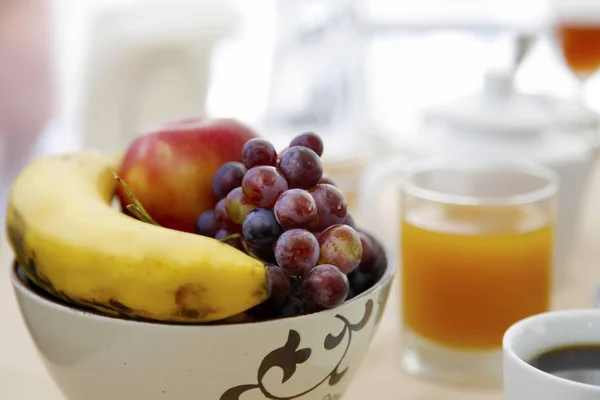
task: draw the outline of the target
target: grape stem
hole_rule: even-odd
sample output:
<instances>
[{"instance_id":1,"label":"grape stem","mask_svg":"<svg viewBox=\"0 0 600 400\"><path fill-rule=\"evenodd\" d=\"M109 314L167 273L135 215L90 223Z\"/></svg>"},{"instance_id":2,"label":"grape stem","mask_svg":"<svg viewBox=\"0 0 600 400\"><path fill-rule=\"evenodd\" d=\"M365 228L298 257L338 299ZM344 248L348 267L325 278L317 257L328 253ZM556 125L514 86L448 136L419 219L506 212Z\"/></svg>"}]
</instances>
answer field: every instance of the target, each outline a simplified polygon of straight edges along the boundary
<instances>
[{"instance_id":1,"label":"grape stem","mask_svg":"<svg viewBox=\"0 0 600 400\"><path fill-rule=\"evenodd\" d=\"M251 252L248 243L240 236L242 235L238 233L234 233L227 236L219 240L222 242L227 242L231 240L237 239L239 238L240 239L245 252L250 256L255 259L261 261L260 259Z\"/></svg>"},{"instance_id":2,"label":"grape stem","mask_svg":"<svg viewBox=\"0 0 600 400\"><path fill-rule=\"evenodd\" d=\"M257 260L262 262L262 260L251 252L248 244L247 241L246 241L242 239L242 245L246 253L253 258Z\"/></svg>"},{"instance_id":3,"label":"grape stem","mask_svg":"<svg viewBox=\"0 0 600 400\"><path fill-rule=\"evenodd\" d=\"M122 178L120 178L116 172L113 172L114 177L123 189L129 198L132 203L126 206L127 210L128 210L135 216L143 222L146 222L157 226L161 226L156 222L155 222L145 209L139 200L135 196L132 191Z\"/></svg>"},{"instance_id":4,"label":"grape stem","mask_svg":"<svg viewBox=\"0 0 600 400\"><path fill-rule=\"evenodd\" d=\"M240 238L241 235L238 233L233 233L235 234L231 234L221 239L219 239L223 242L225 242L239 238Z\"/></svg>"}]
</instances>

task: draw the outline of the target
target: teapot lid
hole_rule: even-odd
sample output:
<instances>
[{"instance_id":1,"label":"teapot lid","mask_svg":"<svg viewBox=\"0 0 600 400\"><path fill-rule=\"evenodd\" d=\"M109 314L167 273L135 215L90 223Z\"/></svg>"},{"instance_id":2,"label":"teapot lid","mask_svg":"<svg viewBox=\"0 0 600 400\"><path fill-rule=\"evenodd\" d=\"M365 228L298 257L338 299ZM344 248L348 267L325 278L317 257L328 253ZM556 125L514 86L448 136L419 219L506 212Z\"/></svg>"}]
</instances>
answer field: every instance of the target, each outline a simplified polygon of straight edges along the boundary
<instances>
[{"instance_id":1,"label":"teapot lid","mask_svg":"<svg viewBox=\"0 0 600 400\"><path fill-rule=\"evenodd\" d=\"M564 101L547 96L518 93L515 89L512 75L506 72L498 71L491 71L486 74L484 81L484 88L480 93L446 104L428 109L423 116L423 123L442 123L453 130L458 130L502 135L513 134L523 135L538 133L556 128L568 130L590 128L596 123L596 116L591 111L572 102Z\"/></svg>"},{"instance_id":2,"label":"teapot lid","mask_svg":"<svg viewBox=\"0 0 600 400\"><path fill-rule=\"evenodd\" d=\"M593 147L593 135L597 129L598 118L594 112L577 104L545 95L524 94L514 90L512 75L499 72L491 72L486 76L484 90L476 94L451 103L426 110L422 118L420 131L404 138L407 152L417 154L467 152L505 152L509 154L526 154L534 159L555 162L566 159L578 159L589 154Z\"/></svg>"}]
</instances>

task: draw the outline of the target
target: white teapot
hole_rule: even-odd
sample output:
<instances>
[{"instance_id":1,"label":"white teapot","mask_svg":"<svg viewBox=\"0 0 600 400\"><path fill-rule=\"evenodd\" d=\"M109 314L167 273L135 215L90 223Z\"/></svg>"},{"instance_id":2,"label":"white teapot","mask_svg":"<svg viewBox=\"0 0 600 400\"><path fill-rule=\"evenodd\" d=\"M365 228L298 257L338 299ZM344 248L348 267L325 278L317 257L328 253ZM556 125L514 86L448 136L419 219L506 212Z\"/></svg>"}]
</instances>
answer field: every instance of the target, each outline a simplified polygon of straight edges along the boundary
<instances>
[{"instance_id":1,"label":"white teapot","mask_svg":"<svg viewBox=\"0 0 600 400\"><path fill-rule=\"evenodd\" d=\"M398 210L387 202L398 203L390 189L389 181L401 179L406 167L415 159L426 157L486 154L536 162L555 171L561 180L558 195L557 226L555 256L555 278L561 277L569 262L569 256L578 231L582 200L596 153L598 121L597 115L577 104L541 95L528 95L519 93L514 89L510 74L490 73L485 82L484 89L481 93L441 106L428 109L423 114L419 131L402 138L403 147L401 152L371 165L362 178L359 203L361 217L373 229L382 229L384 218L391 218ZM396 242L396 231L385 232L387 237ZM385 200L386 207L373 207Z\"/></svg>"}]
</instances>

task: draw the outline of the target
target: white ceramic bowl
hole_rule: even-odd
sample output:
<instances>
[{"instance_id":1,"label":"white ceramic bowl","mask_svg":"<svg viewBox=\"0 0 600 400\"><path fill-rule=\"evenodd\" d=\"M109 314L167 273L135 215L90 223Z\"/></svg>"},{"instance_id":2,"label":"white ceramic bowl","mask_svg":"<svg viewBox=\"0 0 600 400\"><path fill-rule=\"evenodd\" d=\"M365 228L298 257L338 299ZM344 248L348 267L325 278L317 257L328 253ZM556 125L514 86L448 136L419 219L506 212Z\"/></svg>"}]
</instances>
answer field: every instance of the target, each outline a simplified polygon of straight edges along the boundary
<instances>
[{"instance_id":1,"label":"white ceramic bowl","mask_svg":"<svg viewBox=\"0 0 600 400\"><path fill-rule=\"evenodd\" d=\"M47 369L69 400L235 400L272 399L332 400L340 398L358 367L378 324L388 297L395 264L390 260L386 273L372 288L337 308L303 316L253 323L221 325L182 325L141 322L109 317L74 308L35 290L18 271L17 265L12 272L12 282L24 320Z\"/></svg>"}]
</instances>

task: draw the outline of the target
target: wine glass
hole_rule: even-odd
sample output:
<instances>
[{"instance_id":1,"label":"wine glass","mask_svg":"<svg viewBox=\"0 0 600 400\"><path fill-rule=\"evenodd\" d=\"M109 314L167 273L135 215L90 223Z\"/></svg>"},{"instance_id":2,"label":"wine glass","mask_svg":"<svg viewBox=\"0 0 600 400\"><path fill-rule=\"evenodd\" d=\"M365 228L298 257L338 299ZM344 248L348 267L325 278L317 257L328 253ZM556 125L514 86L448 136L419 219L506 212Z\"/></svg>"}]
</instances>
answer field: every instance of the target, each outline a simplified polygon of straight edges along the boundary
<instances>
[{"instance_id":1,"label":"wine glass","mask_svg":"<svg viewBox=\"0 0 600 400\"><path fill-rule=\"evenodd\" d=\"M565 61L579 83L579 97L582 97L583 88L588 79L600 68L600 0L553 0L551 2L558 41Z\"/></svg>"}]
</instances>

